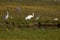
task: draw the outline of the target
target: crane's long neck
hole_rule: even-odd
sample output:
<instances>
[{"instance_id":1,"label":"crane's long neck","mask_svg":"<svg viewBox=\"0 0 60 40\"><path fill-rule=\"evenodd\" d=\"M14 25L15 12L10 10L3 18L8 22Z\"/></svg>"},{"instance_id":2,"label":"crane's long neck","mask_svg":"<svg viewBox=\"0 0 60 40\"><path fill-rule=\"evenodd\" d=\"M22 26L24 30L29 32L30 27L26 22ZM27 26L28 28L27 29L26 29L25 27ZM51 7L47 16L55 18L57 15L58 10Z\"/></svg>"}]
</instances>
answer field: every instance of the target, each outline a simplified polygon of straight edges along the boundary
<instances>
[{"instance_id":1,"label":"crane's long neck","mask_svg":"<svg viewBox=\"0 0 60 40\"><path fill-rule=\"evenodd\" d=\"M7 10L7 16L9 16L9 12Z\"/></svg>"},{"instance_id":2,"label":"crane's long neck","mask_svg":"<svg viewBox=\"0 0 60 40\"><path fill-rule=\"evenodd\" d=\"M32 13L32 16L34 16L34 13Z\"/></svg>"},{"instance_id":3,"label":"crane's long neck","mask_svg":"<svg viewBox=\"0 0 60 40\"><path fill-rule=\"evenodd\" d=\"M8 12L7 15L8 16L9 16Z\"/></svg>"},{"instance_id":4,"label":"crane's long neck","mask_svg":"<svg viewBox=\"0 0 60 40\"><path fill-rule=\"evenodd\" d=\"M6 12L9 13L9 11Z\"/></svg>"}]
</instances>

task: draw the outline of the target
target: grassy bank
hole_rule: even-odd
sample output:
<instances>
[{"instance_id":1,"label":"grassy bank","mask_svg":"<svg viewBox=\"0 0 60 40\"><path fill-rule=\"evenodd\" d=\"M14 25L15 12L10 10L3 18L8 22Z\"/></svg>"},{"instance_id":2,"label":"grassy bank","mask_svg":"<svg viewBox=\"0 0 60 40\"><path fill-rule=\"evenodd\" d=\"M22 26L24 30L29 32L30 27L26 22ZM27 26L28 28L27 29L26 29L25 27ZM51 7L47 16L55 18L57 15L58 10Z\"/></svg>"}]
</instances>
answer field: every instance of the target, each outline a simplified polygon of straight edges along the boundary
<instances>
[{"instance_id":1,"label":"grassy bank","mask_svg":"<svg viewBox=\"0 0 60 40\"><path fill-rule=\"evenodd\" d=\"M22 28L18 29L16 28L12 30L0 31L0 40L60 40L60 29L46 29L44 30L39 28L33 29L35 28Z\"/></svg>"}]
</instances>

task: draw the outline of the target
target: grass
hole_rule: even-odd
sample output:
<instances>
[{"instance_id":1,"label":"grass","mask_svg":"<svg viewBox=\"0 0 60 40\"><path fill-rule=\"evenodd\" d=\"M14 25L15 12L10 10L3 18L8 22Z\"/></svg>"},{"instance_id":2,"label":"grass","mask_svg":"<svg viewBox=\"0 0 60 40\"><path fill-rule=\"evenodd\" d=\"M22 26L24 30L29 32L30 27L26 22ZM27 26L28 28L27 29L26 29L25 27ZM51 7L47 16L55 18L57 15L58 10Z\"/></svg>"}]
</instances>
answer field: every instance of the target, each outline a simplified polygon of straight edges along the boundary
<instances>
[{"instance_id":1,"label":"grass","mask_svg":"<svg viewBox=\"0 0 60 40\"><path fill-rule=\"evenodd\" d=\"M39 28L33 29L35 28L25 28L19 29L15 28L14 30L10 31L9 30L3 31L0 32L0 39L3 40L60 40L60 29L47 29L43 30Z\"/></svg>"}]
</instances>

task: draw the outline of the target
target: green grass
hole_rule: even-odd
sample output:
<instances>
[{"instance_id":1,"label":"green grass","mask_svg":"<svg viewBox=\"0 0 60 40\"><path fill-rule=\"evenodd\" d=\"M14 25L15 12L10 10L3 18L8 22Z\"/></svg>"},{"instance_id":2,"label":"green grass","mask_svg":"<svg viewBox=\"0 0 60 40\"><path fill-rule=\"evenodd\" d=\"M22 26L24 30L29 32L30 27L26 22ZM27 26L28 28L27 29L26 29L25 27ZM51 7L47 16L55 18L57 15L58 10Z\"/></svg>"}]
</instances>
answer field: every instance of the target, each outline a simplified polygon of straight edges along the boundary
<instances>
[{"instance_id":1,"label":"green grass","mask_svg":"<svg viewBox=\"0 0 60 40\"><path fill-rule=\"evenodd\" d=\"M43 30L39 28L33 29L35 28L26 28L18 29L17 28L13 29L12 31L10 30L11 31L8 30L4 31L0 31L0 39L3 40L60 40L60 29L47 29Z\"/></svg>"}]
</instances>

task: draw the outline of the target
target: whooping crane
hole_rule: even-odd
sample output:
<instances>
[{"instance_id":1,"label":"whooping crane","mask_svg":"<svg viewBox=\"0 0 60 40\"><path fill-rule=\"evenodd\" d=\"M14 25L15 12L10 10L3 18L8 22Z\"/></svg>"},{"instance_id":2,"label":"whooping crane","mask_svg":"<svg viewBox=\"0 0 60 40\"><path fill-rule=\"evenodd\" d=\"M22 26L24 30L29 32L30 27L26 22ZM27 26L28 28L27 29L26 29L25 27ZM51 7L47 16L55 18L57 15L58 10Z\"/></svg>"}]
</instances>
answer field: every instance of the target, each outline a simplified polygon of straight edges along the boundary
<instances>
[{"instance_id":1,"label":"whooping crane","mask_svg":"<svg viewBox=\"0 0 60 40\"><path fill-rule=\"evenodd\" d=\"M55 21L58 21L58 18L54 18Z\"/></svg>"},{"instance_id":2,"label":"whooping crane","mask_svg":"<svg viewBox=\"0 0 60 40\"><path fill-rule=\"evenodd\" d=\"M13 19L13 16L9 17L12 19Z\"/></svg>"},{"instance_id":3,"label":"whooping crane","mask_svg":"<svg viewBox=\"0 0 60 40\"><path fill-rule=\"evenodd\" d=\"M37 19L35 20L37 20L41 17L39 16L35 18Z\"/></svg>"},{"instance_id":4,"label":"whooping crane","mask_svg":"<svg viewBox=\"0 0 60 40\"><path fill-rule=\"evenodd\" d=\"M5 18L3 19L8 19L9 15L9 11L7 11L7 15L3 17Z\"/></svg>"},{"instance_id":5,"label":"whooping crane","mask_svg":"<svg viewBox=\"0 0 60 40\"><path fill-rule=\"evenodd\" d=\"M30 20L33 16L34 18L34 13L31 14L33 15L29 15L24 19L26 20Z\"/></svg>"}]
</instances>

